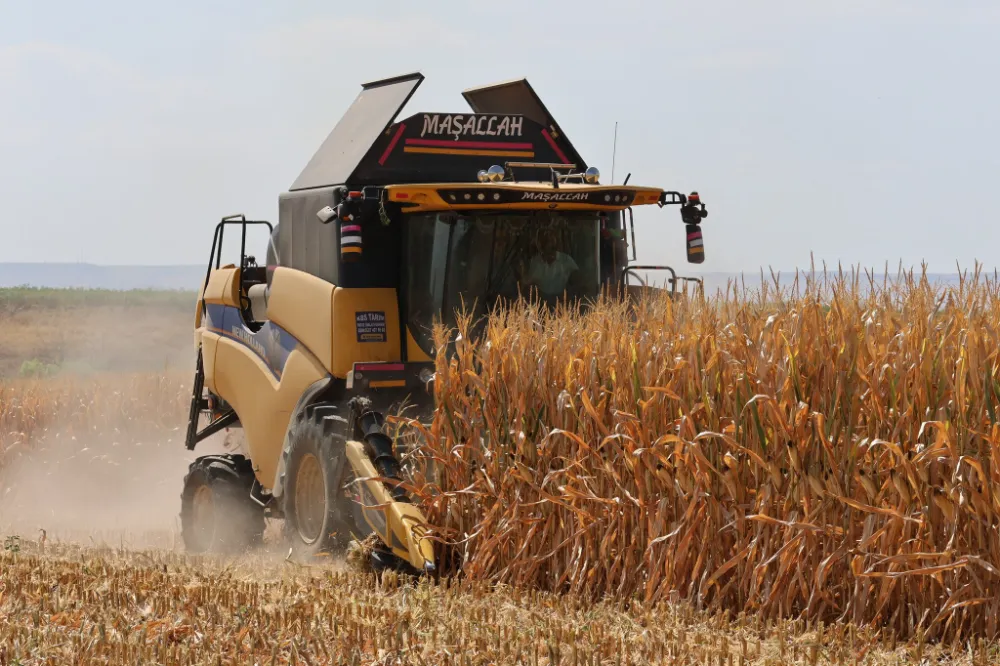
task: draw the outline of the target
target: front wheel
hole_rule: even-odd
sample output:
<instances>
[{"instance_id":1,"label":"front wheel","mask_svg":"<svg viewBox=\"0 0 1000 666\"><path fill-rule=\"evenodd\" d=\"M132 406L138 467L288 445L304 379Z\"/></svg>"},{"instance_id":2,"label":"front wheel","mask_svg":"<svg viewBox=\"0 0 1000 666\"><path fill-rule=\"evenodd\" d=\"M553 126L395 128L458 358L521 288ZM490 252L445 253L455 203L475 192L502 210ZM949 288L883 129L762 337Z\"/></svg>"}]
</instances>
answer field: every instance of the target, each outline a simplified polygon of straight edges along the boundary
<instances>
[{"instance_id":1,"label":"front wheel","mask_svg":"<svg viewBox=\"0 0 1000 666\"><path fill-rule=\"evenodd\" d=\"M344 493L346 458L344 433L347 421L336 413L336 407L325 404L308 406L290 430L285 463L286 482L282 495L282 511L285 522L284 533L295 554L301 558L307 558L323 553L341 553L352 538L353 524L348 501Z\"/></svg>"},{"instance_id":2,"label":"front wheel","mask_svg":"<svg viewBox=\"0 0 1000 666\"><path fill-rule=\"evenodd\" d=\"M181 515L182 537L187 551L193 553L237 553L260 544L263 540L264 522L263 508L252 499L251 492L254 480L254 474L249 460L239 455L211 455L197 458L189 467L181 496Z\"/></svg>"}]
</instances>

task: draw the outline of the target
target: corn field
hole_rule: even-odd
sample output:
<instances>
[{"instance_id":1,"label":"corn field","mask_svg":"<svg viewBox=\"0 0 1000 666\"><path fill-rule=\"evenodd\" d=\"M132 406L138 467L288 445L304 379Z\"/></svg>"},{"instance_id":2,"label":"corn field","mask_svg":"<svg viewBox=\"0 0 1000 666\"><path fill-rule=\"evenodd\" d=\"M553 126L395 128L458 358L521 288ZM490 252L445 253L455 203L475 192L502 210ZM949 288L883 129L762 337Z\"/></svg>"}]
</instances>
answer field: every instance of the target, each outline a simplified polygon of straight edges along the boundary
<instances>
[{"instance_id":1,"label":"corn field","mask_svg":"<svg viewBox=\"0 0 1000 666\"><path fill-rule=\"evenodd\" d=\"M433 525L446 577L441 583L376 582L365 574L297 568L279 557L219 564L164 551L131 552L72 547L4 534L0 572L0 666L82 654L79 663L762 663L908 663L941 656L972 665L994 659L1000 593L1000 452L998 350L1000 335L1000 282L974 274L947 290L911 274L892 286L854 274L804 280L782 289L765 282L752 294L736 287L713 297L675 301L650 295L633 309L606 300L585 312L541 310L525 304L501 312L483 326L463 317L452 353L438 355L434 389L438 407L428 423L411 422L419 445L412 454L411 488ZM179 432L186 425L190 376L143 374L19 380L0 384L0 481L24 459L53 459L93 438L111 443L91 469L130 464L146 453L133 442L153 431ZM178 441L166 441L163 451L183 453ZM439 328L436 341L443 350L449 332Z\"/></svg>"},{"instance_id":2,"label":"corn field","mask_svg":"<svg viewBox=\"0 0 1000 666\"><path fill-rule=\"evenodd\" d=\"M69 376L49 379L19 380L0 383L0 472L17 457L28 454L36 444L52 436L80 437L96 434L104 438L180 427L185 424L190 400L190 377L171 374L144 374L128 375L109 374L84 377Z\"/></svg>"},{"instance_id":3,"label":"corn field","mask_svg":"<svg viewBox=\"0 0 1000 666\"><path fill-rule=\"evenodd\" d=\"M751 613L769 620L847 621L905 638L961 642L970 637L997 638L1000 613L1000 363L1000 282L974 274L945 290L910 272L893 285L842 274L795 282L782 290L766 282L752 295L733 288L708 299L643 298L632 315L622 305L604 301L583 315L518 307L488 321L478 342L468 341L472 320L460 319L454 356L438 358L435 389L438 408L430 425L420 427L422 461L412 481L442 544L468 577L523 587L655 604L678 598L704 609Z\"/></svg>"}]
</instances>

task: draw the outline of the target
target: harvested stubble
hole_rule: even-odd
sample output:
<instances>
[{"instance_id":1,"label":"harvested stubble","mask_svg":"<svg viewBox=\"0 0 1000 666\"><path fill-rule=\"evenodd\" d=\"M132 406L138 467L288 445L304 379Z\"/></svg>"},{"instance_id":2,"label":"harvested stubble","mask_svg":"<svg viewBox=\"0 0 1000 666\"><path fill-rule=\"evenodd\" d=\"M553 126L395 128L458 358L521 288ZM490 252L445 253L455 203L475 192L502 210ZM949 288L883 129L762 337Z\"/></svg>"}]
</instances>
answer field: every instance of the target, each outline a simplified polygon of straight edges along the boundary
<instances>
[{"instance_id":1,"label":"harvested stubble","mask_svg":"<svg viewBox=\"0 0 1000 666\"><path fill-rule=\"evenodd\" d=\"M156 551L138 552L24 542L0 555L0 666L39 664L376 664L529 665L720 664L898 664L953 657L936 646L886 646L870 632L789 622L764 628L757 617L743 615L731 621L680 605L665 605L625 611L609 603L592 604L576 596L491 588L475 581L418 583L388 576L377 582L373 577L327 567L300 568L258 555L229 562ZM989 653L981 648L954 656L953 664L983 664Z\"/></svg>"},{"instance_id":2,"label":"harvested stubble","mask_svg":"<svg viewBox=\"0 0 1000 666\"><path fill-rule=\"evenodd\" d=\"M795 283L793 290L762 289L750 298L734 289L704 301L643 300L633 317L620 305L604 302L583 316L518 307L489 322L479 343L467 343L470 320L461 320L455 358L438 360L436 390L439 408L420 440L425 466L413 482L442 540L453 545L467 577L654 605L676 594L701 608L746 611L764 619L845 620L899 637L953 641L997 636L1000 610L1000 427L997 423L1000 285L976 275L945 291L910 273L894 284L862 284L858 274Z\"/></svg>"}]
</instances>

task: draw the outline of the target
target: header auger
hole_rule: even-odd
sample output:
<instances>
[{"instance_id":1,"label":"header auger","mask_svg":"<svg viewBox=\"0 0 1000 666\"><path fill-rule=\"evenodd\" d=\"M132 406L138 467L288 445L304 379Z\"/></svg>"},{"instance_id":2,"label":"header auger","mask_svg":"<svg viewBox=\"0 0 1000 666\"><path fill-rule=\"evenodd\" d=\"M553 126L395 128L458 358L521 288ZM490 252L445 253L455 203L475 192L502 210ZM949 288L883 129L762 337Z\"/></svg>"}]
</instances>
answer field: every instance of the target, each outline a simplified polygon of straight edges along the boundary
<instances>
[{"instance_id":1,"label":"header auger","mask_svg":"<svg viewBox=\"0 0 1000 666\"><path fill-rule=\"evenodd\" d=\"M634 249L633 207L680 205L690 263L701 263L704 253L699 223L707 214L699 196L649 187L600 183L600 171L586 164L525 79L465 91L472 114L418 113L398 121L397 116L423 79L419 73L368 83L280 201L278 225L231 215L218 223L195 317L196 373L186 443L189 449L223 428L242 427L246 448L238 455L204 456L191 465L182 496L183 541L190 551L241 550L259 541L265 516L282 519L291 548L302 557L343 549L350 540L378 535L372 564L413 573L434 572L437 563L422 513L400 486L399 446L383 430L385 414L404 399L427 415L434 407L427 385L434 372L430 330L435 317L453 324L455 307L471 303L480 315L527 292L548 304L564 299L588 300L607 290L624 296L635 288L628 280L638 270L668 270L671 294L682 280L670 267L637 265L627 254L626 226ZM246 251L247 232L264 228L268 236L267 263L262 267ZM241 241L240 265L222 265L222 240L236 230Z\"/></svg>"}]
</instances>

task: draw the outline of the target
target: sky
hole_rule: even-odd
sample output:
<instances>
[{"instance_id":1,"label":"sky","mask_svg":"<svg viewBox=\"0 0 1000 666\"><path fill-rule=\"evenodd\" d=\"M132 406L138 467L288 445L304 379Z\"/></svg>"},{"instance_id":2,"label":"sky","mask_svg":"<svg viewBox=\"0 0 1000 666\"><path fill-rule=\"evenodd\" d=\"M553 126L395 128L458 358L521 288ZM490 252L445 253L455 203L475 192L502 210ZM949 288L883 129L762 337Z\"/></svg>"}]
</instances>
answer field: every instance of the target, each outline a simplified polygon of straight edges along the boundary
<instances>
[{"instance_id":1,"label":"sky","mask_svg":"<svg viewBox=\"0 0 1000 666\"><path fill-rule=\"evenodd\" d=\"M0 262L77 261L105 264L186 264L206 262L214 225L221 216L236 213L277 221L277 196L288 188L366 81L418 70L428 77L404 111L466 112L463 88L526 76L587 162L600 168L605 182L620 181L700 193L710 214L703 224L707 260L697 267L685 263L683 226L676 208L637 210L637 259L683 267L682 273L793 270L811 265L927 266L938 273L982 262L992 271L1000 244L1000 203L993 186L1000 178L1000 88L995 82L1000 57L1000 5L991 0L799 0L631 1L379 2L211 0L138 3L130 0L0 2Z\"/></svg>"}]
</instances>

